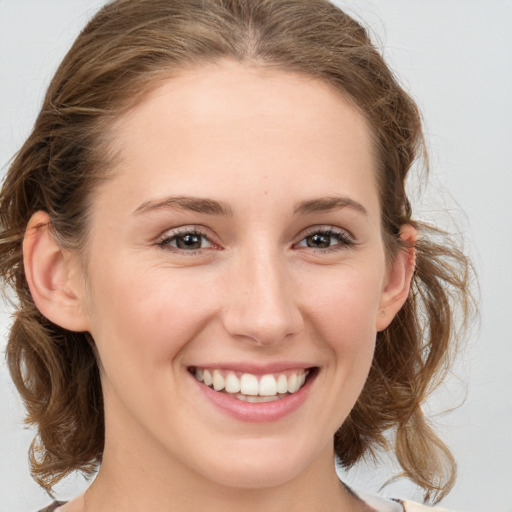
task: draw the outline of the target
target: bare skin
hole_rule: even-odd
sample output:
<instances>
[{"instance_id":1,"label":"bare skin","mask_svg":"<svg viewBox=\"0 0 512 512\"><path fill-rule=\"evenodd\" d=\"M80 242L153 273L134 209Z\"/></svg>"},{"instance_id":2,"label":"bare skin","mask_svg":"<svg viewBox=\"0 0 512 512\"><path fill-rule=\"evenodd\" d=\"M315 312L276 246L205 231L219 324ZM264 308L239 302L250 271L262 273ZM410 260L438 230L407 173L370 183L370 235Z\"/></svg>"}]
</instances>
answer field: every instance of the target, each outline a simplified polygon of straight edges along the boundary
<instances>
[{"instance_id":1,"label":"bare skin","mask_svg":"<svg viewBox=\"0 0 512 512\"><path fill-rule=\"evenodd\" d=\"M370 509L340 484L334 468L333 436L356 402L371 366L376 333L387 327L407 297L413 265L413 251L400 253L391 265L386 265L370 129L352 104L323 82L305 76L227 62L186 71L162 84L114 126L114 148L120 156L116 175L98 188L93 198L86 274L82 272L80 256L61 249L43 228L35 231L25 242L27 278L38 307L49 319L69 329L90 331L97 345L104 396L106 440L101 471L84 495L59 508L59 512L178 511L310 512L314 510L356 512ZM276 415L268 404L247 405L241 414L237 398L227 402L229 412L218 406L215 393L195 377L194 368L238 368L258 374L306 371L311 372L296 404ZM413 242L415 232L405 227L401 236ZM34 226L45 220L40 212L30 221ZM289 392L280 405L292 402ZM242 416L250 409L250 421Z\"/></svg>"}]
</instances>

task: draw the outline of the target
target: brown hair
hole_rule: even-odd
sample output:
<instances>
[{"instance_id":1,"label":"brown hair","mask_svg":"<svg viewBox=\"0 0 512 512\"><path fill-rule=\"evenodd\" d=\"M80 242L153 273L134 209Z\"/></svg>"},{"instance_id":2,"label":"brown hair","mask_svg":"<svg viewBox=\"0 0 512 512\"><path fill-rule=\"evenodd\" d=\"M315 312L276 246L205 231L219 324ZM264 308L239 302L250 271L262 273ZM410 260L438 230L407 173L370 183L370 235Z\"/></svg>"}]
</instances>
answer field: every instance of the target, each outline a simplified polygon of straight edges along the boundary
<instances>
[{"instance_id":1,"label":"brown hair","mask_svg":"<svg viewBox=\"0 0 512 512\"><path fill-rule=\"evenodd\" d=\"M390 259L400 248L400 227L408 222L418 228L421 235L416 245L417 265L409 298L388 329L378 334L373 364L365 388L349 416L335 435L335 449L341 465L348 467L379 448L389 448L389 438L404 474L425 489L426 498L444 497L454 483L455 460L424 418L420 407L447 369L455 332L456 305L460 305L462 326L468 310L468 261L443 233L413 220L404 182L414 160L424 152L421 120L416 105L397 82L360 24L326 0L115 0L102 8L78 37L53 78L33 130L10 167L0 198L0 274L17 293L16 311L7 349L9 369L28 410L27 420L39 429L30 451L33 477L47 490L74 469L91 474L101 461L104 439L103 405L99 373L91 335L66 331L43 317L35 306L24 275L22 243L28 220L39 209L49 213L59 243L74 249L82 248L87 238L89 198L101 179L108 179L109 160L108 129L113 121L143 97L159 80L184 67L227 58L302 73L323 79L352 99L372 127L380 166L377 173L381 197L384 238Z\"/></svg>"}]
</instances>

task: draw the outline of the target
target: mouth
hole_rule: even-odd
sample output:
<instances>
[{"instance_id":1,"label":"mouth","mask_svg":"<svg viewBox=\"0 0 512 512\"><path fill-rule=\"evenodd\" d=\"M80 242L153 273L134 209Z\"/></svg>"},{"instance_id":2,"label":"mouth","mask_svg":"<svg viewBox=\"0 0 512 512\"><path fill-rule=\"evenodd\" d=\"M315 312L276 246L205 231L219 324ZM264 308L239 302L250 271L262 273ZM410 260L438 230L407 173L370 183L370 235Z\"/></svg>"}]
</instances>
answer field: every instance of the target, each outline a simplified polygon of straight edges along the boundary
<instances>
[{"instance_id":1,"label":"mouth","mask_svg":"<svg viewBox=\"0 0 512 512\"><path fill-rule=\"evenodd\" d=\"M189 371L198 382L219 393L228 395L240 401L252 403L266 403L280 400L296 393L302 388L315 372L316 368L308 368L292 369L277 373L270 373L261 375L249 373L245 373L217 368L211 368L189 367Z\"/></svg>"}]
</instances>

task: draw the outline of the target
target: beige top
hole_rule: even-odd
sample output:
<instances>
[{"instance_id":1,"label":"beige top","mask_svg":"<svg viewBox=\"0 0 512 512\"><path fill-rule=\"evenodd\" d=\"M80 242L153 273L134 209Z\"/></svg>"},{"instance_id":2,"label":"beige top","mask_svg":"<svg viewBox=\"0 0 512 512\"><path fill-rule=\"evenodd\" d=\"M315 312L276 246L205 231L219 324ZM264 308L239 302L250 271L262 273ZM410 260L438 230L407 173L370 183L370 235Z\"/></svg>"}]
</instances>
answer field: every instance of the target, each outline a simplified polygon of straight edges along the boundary
<instances>
[{"instance_id":1,"label":"beige top","mask_svg":"<svg viewBox=\"0 0 512 512\"><path fill-rule=\"evenodd\" d=\"M449 512L448 510L443 508L437 507L430 507L413 502L409 501L402 501L406 512Z\"/></svg>"},{"instance_id":2,"label":"beige top","mask_svg":"<svg viewBox=\"0 0 512 512\"><path fill-rule=\"evenodd\" d=\"M407 500L397 500L385 498L374 494L370 494L362 491L352 489L353 492L376 512L449 512L448 510L437 507L431 507Z\"/></svg>"}]
</instances>

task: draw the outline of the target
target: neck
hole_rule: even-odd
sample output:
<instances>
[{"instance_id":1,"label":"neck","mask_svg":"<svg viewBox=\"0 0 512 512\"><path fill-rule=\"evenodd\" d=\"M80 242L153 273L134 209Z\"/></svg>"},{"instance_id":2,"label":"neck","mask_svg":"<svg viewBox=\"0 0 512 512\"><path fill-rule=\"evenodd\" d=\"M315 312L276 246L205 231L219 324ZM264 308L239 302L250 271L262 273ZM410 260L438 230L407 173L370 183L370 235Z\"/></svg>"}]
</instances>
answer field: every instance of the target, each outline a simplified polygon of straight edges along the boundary
<instances>
[{"instance_id":1,"label":"neck","mask_svg":"<svg viewBox=\"0 0 512 512\"><path fill-rule=\"evenodd\" d=\"M199 473L173 460L162 461L147 451L142 457L136 453L106 449L102 465L97 477L85 495L82 512L115 512L124 510L152 512L172 511L193 512L204 510L211 512L254 512L264 510L268 512L309 512L313 510L344 512L365 510L362 503L349 492L340 482L335 471L332 449L326 448L323 454L303 471L284 483L272 487L252 488L231 487L207 480Z\"/></svg>"},{"instance_id":2,"label":"neck","mask_svg":"<svg viewBox=\"0 0 512 512\"><path fill-rule=\"evenodd\" d=\"M312 460L304 462L302 469L283 465L289 477L281 479L276 472L276 485L270 484L264 476L255 474L248 487L219 480L202 466L196 467L172 453L156 441L154 437L128 415L119 413L105 417L105 447L101 468L95 480L83 497L82 505L75 508L80 512L116 512L125 511L164 512L178 510L182 512L195 512L203 510L210 512L261 512L309 512L316 509L325 512L352 512L364 510L364 504L350 493L340 482L335 471L333 443L328 443Z\"/></svg>"}]
</instances>

